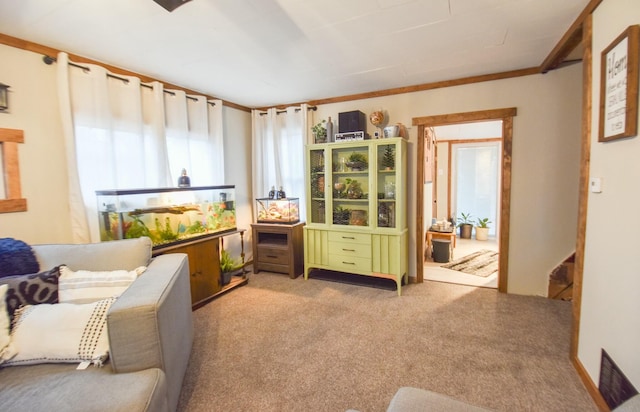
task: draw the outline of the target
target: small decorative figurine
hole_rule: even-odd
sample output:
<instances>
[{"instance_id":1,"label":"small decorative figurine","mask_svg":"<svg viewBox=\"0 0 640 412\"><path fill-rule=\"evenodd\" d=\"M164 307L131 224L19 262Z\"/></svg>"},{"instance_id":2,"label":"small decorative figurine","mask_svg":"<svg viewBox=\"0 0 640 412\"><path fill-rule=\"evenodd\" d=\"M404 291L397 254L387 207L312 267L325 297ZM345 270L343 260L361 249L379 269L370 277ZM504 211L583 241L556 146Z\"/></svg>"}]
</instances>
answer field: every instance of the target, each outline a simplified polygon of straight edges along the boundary
<instances>
[{"instance_id":1,"label":"small decorative figurine","mask_svg":"<svg viewBox=\"0 0 640 412\"><path fill-rule=\"evenodd\" d=\"M285 199L286 197L286 195L284 191L282 186L281 185L277 193L276 198L279 199Z\"/></svg>"},{"instance_id":2,"label":"small decorative figurine","mask_svg":"<svg viewBox=\"0 0 640 412\"><path fill-rule=\"evenodd\" d=\"M272 186L271 190L270 190L268 195L269 199L274 199L275 197L276 192L275 191L275 186Z\"/></svg>"},{"instance_id":3,"label":"small decorative figurine","mask_svg":"<svg viewBox=\"0 0 640 412\"><path fill-rule=\"evenodd\" d=\"M178 187L190 187L190 179L185 168L183 168L181 174L181 175L178 180Z\"/></svg>"}]
</instances>

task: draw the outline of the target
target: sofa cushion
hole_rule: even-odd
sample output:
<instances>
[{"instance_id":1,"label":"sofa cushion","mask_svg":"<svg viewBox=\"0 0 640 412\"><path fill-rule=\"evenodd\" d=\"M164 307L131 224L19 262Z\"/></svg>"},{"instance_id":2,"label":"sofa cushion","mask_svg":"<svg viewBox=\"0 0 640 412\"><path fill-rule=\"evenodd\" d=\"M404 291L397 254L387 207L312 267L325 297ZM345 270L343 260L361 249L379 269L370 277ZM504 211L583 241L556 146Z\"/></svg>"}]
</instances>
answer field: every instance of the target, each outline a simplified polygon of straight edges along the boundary
<instances>
[{"instance_id":1,"label":"sofa cushion","mask_svg":"<svg viewBox=\"0 0 640 412\"><path fill-rule=\"evenodd\" d=\"M120 270L132 270L140 266L148 265L151 259L152 243L148 237L121 240L87 244L53 244L31 245L41 268L49 268L64 264L71 268L95 271Z\"/></svg>"},{"instance_id":2,"label":"sofa cushion","mask_svg":"<svg viewBox=\"0 0 640 412\"><path fill-rule=\"evenodd\" d=\"M14 325L11 335L11 341L18 353L10 359L6 359L2 366L23 365L42 363L74 363L87 361L101 366L108 356L109 346L106 317L108 311L115 299L111 298L88 304L72 304L68 303L31 305L18 309L15 314Z\"/></svg>"},{"instance_id":3,"label":"sofa cushion","mask_svg":"<svg viewBox=\"0 0 640 412\"><path fill-rule=\"evenodd\" d=\"M38 273L0 278L0 284L4 284L8 285L6 300L9 316L12 320L15 310L24 305L33 305L45 303L58 303L58 279L60 275L59 266L50 270Z\"/></svg>"},{"instance_id":4,"label":"sofa cushion","mask_svg":"<svg viewBox=\"0 0 640 412\"><path fill-rule=\"evenodd\" d=\"M66 364L41 364L0 369L0 404L3 410L12 411L25 411L112 412L168 412L166 392L166 379L162 370L154 368L128 373L114 373L109 364L101 368L91 368L84 370L76 370L76 365Z\"/></svg>"},{"instance_id":5,"label":"sofa cushion","mask_svg":"<svg viewBox=\"0 0 640 412\"><path fill-rule=\"evenodd\" d=\"M74 271L65 265L60 265L59 292L59 302L64 303L88 303L112 297L118 297L146 270L146 266L141 266L131 271L124 270L104 271L95 271L82 270Z\"/></svg>"}]
</instances>

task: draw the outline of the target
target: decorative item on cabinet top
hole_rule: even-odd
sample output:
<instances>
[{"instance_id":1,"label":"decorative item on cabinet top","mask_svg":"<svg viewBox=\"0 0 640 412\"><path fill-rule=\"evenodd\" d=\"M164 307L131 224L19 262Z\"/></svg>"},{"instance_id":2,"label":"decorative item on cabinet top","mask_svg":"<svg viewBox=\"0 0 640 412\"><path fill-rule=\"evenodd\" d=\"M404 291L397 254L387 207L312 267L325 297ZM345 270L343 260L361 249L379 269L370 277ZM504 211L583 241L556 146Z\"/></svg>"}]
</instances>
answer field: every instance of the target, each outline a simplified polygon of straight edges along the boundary
<instances>
[{"instance_id":1,"label":"decorative item on cabinet top","mask_svg":"<svg viewBox=\"0 0 640 412\"><path fill-rule=\"evenodd\" d=\"M101 241L105 241L146 236L151 239L154 247L236 230L235 185L198 187L114 190L104 190L96 191L98 206L100 237Z\"/></svg>"},{"instance_id":2,"label":"decorative item on cabinet top","mask_svg":"<svg viewBox=\"0 0 640 412\"><path fill-rule=\"evenodd\" d=\"M323 119L322 121L316 124L312 127L312 133L314 137L314 143L325 143L327 140L327 129L325 125L327 121Z\"/></svg>"},{"instance_id":3,"label":"decorative item on cabinet top","mask_svg":"<svg viewBox=\"0 0 640 412\"><path fill-rule=\"evenodd\" d=\"M258 216L257 223L263 223L293 224L300 221L299 216L299 198L284 198L282 199L256 198L256 208L258 212Z\"/></svg>"}]
</instances>

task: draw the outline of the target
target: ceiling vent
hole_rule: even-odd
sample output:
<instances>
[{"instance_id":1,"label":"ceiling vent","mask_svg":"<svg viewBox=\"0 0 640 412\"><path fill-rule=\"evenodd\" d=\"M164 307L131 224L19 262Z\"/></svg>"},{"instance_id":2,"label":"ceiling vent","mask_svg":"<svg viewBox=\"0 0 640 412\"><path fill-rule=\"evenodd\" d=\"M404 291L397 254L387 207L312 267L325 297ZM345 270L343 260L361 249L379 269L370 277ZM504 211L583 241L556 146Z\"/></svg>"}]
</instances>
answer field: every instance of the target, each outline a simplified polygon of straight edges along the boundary
<instances>
[{"instance_id":1,"label":"ceiling vent","mask_svg":"<svg viewBox=\"0 0 640 412\"><path fill-rule=\"evenodd\" d=\"M155 2L164 8L168 11L171 12L177 8L178 7L187 2L192 1L190 0L154 0Z\"/></svg>"}]
</instances>

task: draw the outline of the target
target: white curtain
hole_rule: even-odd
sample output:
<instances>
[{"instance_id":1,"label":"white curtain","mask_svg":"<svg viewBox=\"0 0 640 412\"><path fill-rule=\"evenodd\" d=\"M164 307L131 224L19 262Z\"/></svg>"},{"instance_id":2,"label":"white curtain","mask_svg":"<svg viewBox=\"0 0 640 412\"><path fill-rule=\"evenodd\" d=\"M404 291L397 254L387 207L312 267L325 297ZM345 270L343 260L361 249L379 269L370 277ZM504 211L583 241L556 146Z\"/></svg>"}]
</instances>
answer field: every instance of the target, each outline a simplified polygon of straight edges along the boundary
<instances>
[{"instance_id":1,"label":"white curtain","mask_svg":"<svg viewBox=\"0 0 640 412\"><path fill-rule=\"evenodd\" d=\"M138 78L130 76L112 76L100 65L82 64L87 70L71 66L66 52L58 54L58 87L69 174L69 197L73 239L77 243L96 242L100 240L98 225L96 190L175 187L182 168L187 169L192 177L192 185L208 185L224 182L221 103L208 104L203 96L188 98L182 91L165 91L159 81L143 86Z\"/></svg>"},{"instance_id":2,"label":"white curtain","mask_svg":"<svg viewBox=\"0 0 640 412\"><path fill-rule=\"evenodd\" d=\"M256 197L266 197L273 186L278 190L281 186L288 197L300 197L300 217L304 220L305 212L304 161L304 146L307 141L307 133L309 122L308 106L304 104L299 107L290 107L285 110L278 110L272 107L266 111L253 110L252 134L253 140L253 192Z\"/></svg>"},{"instance_id":3,"label":"white curtain","mask_svg":"<svg viewBox=\"0 0 640 412\"><path fill-rule=\"evenodd\" d=\"M192 186L220 185L225 183L222 132L222 101L208 102L204 96L188 96L182 91L173 91L164 94L164 98L167 144L169 155L169 169L175 182L184 167L190 177Z\"/></svg>"}]
</instances>

